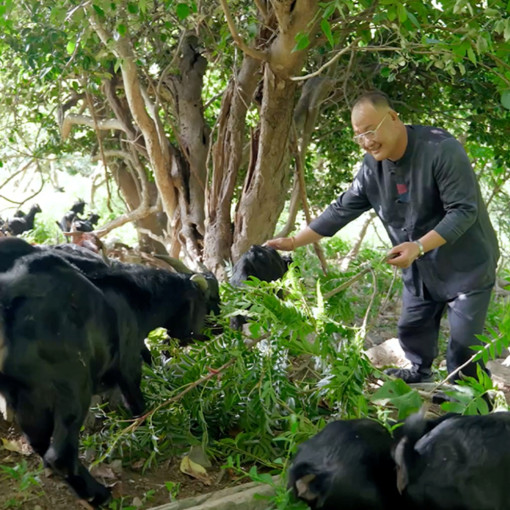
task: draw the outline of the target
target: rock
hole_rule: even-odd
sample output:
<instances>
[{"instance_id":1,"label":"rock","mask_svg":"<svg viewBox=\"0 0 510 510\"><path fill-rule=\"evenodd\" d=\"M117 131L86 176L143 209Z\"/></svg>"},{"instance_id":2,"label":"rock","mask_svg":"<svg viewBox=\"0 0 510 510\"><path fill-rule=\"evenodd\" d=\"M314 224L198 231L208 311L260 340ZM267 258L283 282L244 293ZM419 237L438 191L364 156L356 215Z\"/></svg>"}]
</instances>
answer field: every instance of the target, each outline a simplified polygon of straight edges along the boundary
<instances>
[{"instance_id":1,"label":"rock","mask_svg":"<svg viewBox=\"0 0 510 510\"><path fill-rule=\"evenodd\" d=\"M390 366L404 367L410 367L411 363L407 359L399 343L398 338L392 338L380 344L370 348L365 351L372 364L378 368L382 368Z\"/></svg>"},{"instance_id":2,"label":"rock","mask_svg":"<svg viewBox=\"0 0 510 510\"><path fill-rule=\"evenodd\" d=\"M268 501L264 499L255 499L254 495L261 495L267 497L274 495L274 488L269 485L253 483L249 483L207 494L203 494L195 497L188 498L156 507L149 510L183 510L187 509L200 510L266 510L268 507ZM273 477L274 483L278 483L278 477Z\"/></svg>"},{"instance_id":3,"label":"rock","mask_svg":"<svg viewBox=\"0 0 510 510\"><path fill-rule=\"evenodd\" d=\"M487 367L491 372L491 376L493 380L496 384L502 384L506 386L510 386L510 368L507 364L507 359L501 359L491 360L487 363Z\"/></svg>"}]
</instances>

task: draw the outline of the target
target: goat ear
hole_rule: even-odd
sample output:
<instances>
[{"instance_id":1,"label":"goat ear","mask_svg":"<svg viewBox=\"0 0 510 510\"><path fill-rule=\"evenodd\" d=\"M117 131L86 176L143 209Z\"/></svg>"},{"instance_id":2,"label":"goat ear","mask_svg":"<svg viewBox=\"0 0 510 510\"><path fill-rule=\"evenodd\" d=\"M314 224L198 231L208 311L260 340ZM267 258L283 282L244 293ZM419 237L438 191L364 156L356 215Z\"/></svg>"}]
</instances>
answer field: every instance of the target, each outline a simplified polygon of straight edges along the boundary
<instances>
[{"instance_id":1,"label":"goat ear","mask_svg":"<svg viewBox=\"0 0 510 510\"><path fill-rule=\"evenodd\" d=\"M208 284L206 278L201 274L193 274L190 279L192 281L198 284L201 290L204 292L208 291Z\"/></svg>"},{"instance_id":2,"label":"goat ear","mask_svg":"<svg viewBox=\"0 0 510 510\"><path fill-rule=\"evenodd\" d=\"M298 497L306 501L311 501L316 500L317 496L310 488L309 484L316 478L316 474L307 474L296 481L295 486Z\"/></svg>"},{"instance_id":3,"label":"goat ear","mask_svg":"<svg viewBox=\"0 0 510 510\"><path fill-rule=\"evenodd\" d=\"M393 454L396 466L397 476L397 488L400 494L404 491L408 484L408 474L407 467L405 461L405 454L406 444L408 440L405 436L397 445Z\"/></svg>"}]
</instances>

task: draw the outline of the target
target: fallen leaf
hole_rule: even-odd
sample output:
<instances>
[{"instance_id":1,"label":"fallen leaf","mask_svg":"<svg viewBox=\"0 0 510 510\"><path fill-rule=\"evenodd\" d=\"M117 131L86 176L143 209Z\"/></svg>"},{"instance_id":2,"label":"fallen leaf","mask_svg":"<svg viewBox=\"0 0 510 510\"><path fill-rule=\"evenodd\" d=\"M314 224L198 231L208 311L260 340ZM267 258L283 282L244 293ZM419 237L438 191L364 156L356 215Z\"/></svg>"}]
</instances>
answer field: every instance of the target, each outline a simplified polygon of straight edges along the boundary
<instances>
[{"instance_id":1,"label":"fallen leaf","mask_svg":"<svg viewBox=\"0 0 510 510\"><path fill-rule=\"evenodd\" d=\"M194 462L186 455L182 460L180 466L180 471L200 481L206 485L211 485L212 483L209 477L205 468L198 464Z\"/></svg>"},{"instance_id":2,"label":"fallen leaf","mask_svg":"<svg viewBox=\"0 0 510 510\"><path fill-rule=\"evenodd\" d=\"M1 437L3 449L14 452L19 453L26 456L31 455L32 451L29 445L24 441L22 439L10 440Z\"/></svg>"}]
</instances>

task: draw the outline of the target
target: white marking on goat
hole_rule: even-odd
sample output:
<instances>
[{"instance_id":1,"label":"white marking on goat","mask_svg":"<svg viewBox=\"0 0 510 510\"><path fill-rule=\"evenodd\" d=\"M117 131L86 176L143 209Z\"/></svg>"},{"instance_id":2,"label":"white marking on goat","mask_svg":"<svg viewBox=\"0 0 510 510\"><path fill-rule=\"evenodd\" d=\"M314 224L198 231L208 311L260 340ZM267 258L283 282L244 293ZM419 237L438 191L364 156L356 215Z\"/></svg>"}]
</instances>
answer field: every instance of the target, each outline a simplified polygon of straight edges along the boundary
<instances>
[{"instance_id":1,"label":"white marking on goat","mask_svg":"<svg viewBox=\"0 0 510 510\"><path fill-rule=\"evenodd\" d=\"M309 485L317 476L313 474L308 474L297 480L295 484L298 496L303 499L307 501L312 501L317 499L317 495L310 489Z\"/></svg>"}]
</instances>

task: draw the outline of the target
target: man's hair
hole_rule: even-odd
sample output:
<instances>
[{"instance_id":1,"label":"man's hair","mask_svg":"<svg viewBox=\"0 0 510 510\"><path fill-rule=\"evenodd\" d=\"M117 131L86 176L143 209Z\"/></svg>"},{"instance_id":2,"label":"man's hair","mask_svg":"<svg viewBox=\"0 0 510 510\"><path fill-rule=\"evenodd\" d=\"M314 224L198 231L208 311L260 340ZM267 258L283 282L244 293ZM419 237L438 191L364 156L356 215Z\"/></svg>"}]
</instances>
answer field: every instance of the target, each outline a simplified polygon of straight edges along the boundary
<instances>
[{"instance_id":1,"label":"man's hair","mask_svg":"<svg viewBox=\"0 0 510 510\"><path fill-rule=\"evenodd\" d=\"M352 109L356 108L359 105L365 103L369 103L373 105L376 109L387 107L393 109L392 103L388 96L384 93L377 90L365 92L357 98L352 107Z\"/></svg>"}]
</instances>

